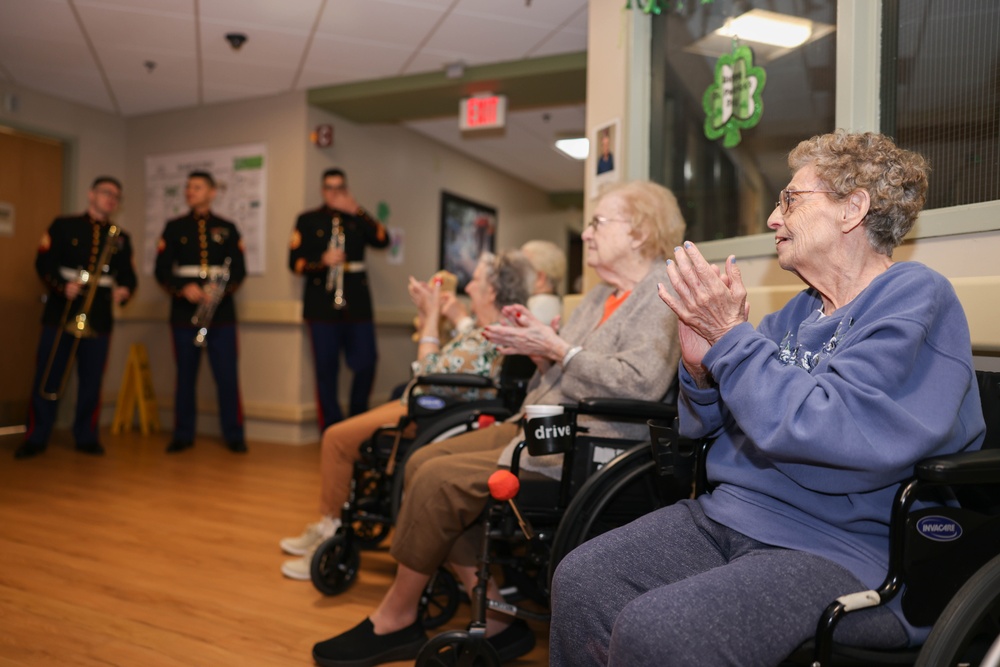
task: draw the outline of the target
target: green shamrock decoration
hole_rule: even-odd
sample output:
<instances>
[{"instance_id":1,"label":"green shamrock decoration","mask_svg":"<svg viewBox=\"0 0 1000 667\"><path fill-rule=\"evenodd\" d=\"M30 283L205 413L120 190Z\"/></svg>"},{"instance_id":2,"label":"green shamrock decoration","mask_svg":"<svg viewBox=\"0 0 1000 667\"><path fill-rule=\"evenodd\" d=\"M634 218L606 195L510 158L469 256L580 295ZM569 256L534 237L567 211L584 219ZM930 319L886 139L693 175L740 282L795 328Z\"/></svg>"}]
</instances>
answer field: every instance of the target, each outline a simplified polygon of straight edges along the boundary
<instances>
[{"instance_id":1,"label":"green shamrock decoration","mask_svg":"<svg viewBox=\"0 0 1000 667\"><path fill-rule=\"evenodd\" d=\"M388 203L384 201L379 201L377 205L377 209L376 216L378 220L384 223L386 222L390 214L390 209Z\"/></svg>"},{"instance_id":2,"label":"green shamrock decoration","mask_svg":"<svg viewBox=\"0 0 1000 667\"><path fill-rule=\"evenodd\" d=\"M755 127L760 121L763 111L762 94L766 81L766 73L762 67L754 66L752 50L747 46L737 46L732 53L722 55L716 64L714 82L706 91L703 97L703 108L706 115L704 130L706 137L713 141L724 136L723 145L727 148L733 148L741 142L741 130Z\"/></svg>"}]
</instances>

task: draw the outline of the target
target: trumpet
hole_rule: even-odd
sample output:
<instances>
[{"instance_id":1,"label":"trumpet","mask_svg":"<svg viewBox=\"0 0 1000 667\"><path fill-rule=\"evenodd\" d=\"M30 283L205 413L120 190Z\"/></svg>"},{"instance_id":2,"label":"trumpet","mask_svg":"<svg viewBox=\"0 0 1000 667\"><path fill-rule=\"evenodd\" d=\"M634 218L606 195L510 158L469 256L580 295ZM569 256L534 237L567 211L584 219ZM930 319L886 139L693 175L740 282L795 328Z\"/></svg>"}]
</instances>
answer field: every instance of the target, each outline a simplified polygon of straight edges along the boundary
<instances>
[{"instance_id":1,"label":"trumpet","mask_svg":"<svg viewBox=\"0 0 1000 667\"><path fill-rule=\"evenodd\" d=\"M207 333L215 312L225 294L230 276L229 268L231 263L231 258L227 257L222 266L222 270L210 276L205 291L209 293L209 300L200 302L191 320L192 324L198 328L194 341L195 347L205 347Z\"/></svg>"},{"instance_id":2,"label":"trumpet","mask_svg":"<svg viewBox=\"0 0 1000 667\"><path fill-rule=\"evenodd\" d=\"M347 304L344 294L344 263L330 267L327 275L326 290L334 293L333 302L333 309L342 310ZM339 215L334 215L332 221L332 228L328 250L334 249L343 251L345 247L345 234Z\"/></svg>"},{"instance_id":3,"label":"trumpet","mask_svg":"<svg viewBox=\"0 0 1000 667\"><path fill-rule=\"evenodd\" d=\"M69 315L75 300L68 299L39 385L39 394L43 399L54 401L59 399L65 389L76 355L80 339L96 337L88 319L98 290L101 275L109 263L111 256L116 249L115 242L120 233L120 228L111 223L97 261L93 266L93 272L86 270L80 270L80 280L84 294L84 300L76 316L70 321ZM54 362L64 334L71 336L73 340L58 388L55 392L46 391Z\"/></svg>"}]
</instances>

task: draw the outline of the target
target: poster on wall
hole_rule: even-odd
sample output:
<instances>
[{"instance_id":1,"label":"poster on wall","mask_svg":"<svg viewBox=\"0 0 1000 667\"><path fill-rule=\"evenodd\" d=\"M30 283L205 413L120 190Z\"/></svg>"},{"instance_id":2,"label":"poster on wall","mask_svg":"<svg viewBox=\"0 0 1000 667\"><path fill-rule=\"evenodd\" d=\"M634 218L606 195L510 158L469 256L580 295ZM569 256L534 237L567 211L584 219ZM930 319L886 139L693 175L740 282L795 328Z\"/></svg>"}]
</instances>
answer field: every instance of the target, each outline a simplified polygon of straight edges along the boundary
<instances>
[{"instance_id":1,"label":"poster on wall","mask_svg":"<svg viewBox=\"0 0 1000 667\"><path fill-rule=\"evenodd\" d=\"M263 275L265 263L267 168L265 144L249 144L239 146L147 156L145 162L146 190L144 260L143 272L151 276L155 262L156 247L166 221L186 214L189 210L184 195L187 174L196 170L209 171L217 182L217 193L212 208L214 213L233 222L239 230L244 244L247 270L250 275Z\"/></svg>"},{"instance_id":2,"label":"poster on wall","mask_svg":"<svg viewBox=\"0 0 1000 667\"><path fill-rule=\"evenodd\" d=\"M591 197L596 198L607 184L618 182L621 178L620 122L615 119L596 128L591 145L594 151L595 159L595 172L592 180Z\"/></svg>"},{"instance_id":3,"label":"poster on wall","mask_svg":"<svg viewBox=\"0 0 1000 667\"><path fill-rule=\"evenodd\" d=\"M457 289L460 294L471 279L481 253L494 251L497 220L497 213L495 208L474 202L442 191L441 208L441 237L440 241L441 263L440 268L456 275L458 279Z\"/></svg>"}]
</instances>

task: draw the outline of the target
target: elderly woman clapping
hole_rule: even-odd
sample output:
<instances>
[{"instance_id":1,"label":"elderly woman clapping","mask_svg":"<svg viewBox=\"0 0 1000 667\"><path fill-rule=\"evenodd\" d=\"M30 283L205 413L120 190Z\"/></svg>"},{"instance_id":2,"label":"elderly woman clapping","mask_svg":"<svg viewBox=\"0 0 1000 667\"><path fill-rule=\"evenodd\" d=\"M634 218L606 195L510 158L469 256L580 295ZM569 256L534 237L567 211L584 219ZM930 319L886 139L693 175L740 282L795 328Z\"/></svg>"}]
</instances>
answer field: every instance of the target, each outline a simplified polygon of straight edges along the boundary
<instances>
[{"instance_id":1,"label":"elderly woman clapping","mask_svg":"<svg viewBox=\"0 0 1000 667\"><path fill-rule=\"evenodd\" d=\"M756 330L747 322L746 291L733 256L721 271L709 265L692 243L677 249L661 298L677 314L682 348L680 426L683 436L714 438L706 466L712 492L658 511L584 544L561 563L553 583L552 665L775 665L813 634L821 612L835 597L879 586L887 571L890 506L897 488L921 458L980 447L984 430L965 315L947 279L915 262L893 263L892 254L916 219L925 197L928 170L923 159L880 135L837 132L803 141L788 157L792 175L767 223L775 235L778 263L810 286L778 312L766 316ZM921 640L921 631L908 625L896 605L853 613L838 626L839 641L888 649Z\"/></svg>"},{"instance_id":2,"label":"elderly woman clapping","mask_svg":"<svg viewBox=\"0 0 1000 667\"><path fill-rule=\"evenodd\" d=\"M510 251L499 256L486 253L480 258L471 280L465 288L474 318L473 325L442 346L438 329L442 314L455 324L466 316L466 310L453 294L441 291L439 283L431 284L409 278L408 291L419 312L421 327L414 370L416 375L436 373L469 373L492 377L498 376L502 358L495 345L484 337L484 326L501 321L501 308L526 302L536 274L528 260L520 251ZM286 577L309 581L312 554L316 547L335 532L339 526L342 507L348 498L354 463L360 458L360 446L380 425L397 423L407 412L407 404L397 399L328 427L323 434L321 450L321 469L320 520L307 526L302 535L281 540L280 545L285 552L301 557L284 562L281 569ZM466 395L469 400L475 399L475 389L455 391Z\"/></svg>"},{"instance_id":3,"label":"elderly woman clapping","mask_svg":"<svg viewBox=\"0 0 1000 667\"><path fill-rule=\"evenodd\" d=\"M683 235L684 223L673 194L653 183L629 183L608 192L598 201L593 218L583 234L587 262L605 282L588 293L559 333L521 306L507 306L503 314L516 323L487 326L486 335L505 354L529 354L539 366L524 403L557 405L595 395L656 399L664 396L677 368L676 324L673 314L658 301L656 284L668 280L664 262ZM314 646L313 659L324 667L374 665L389 661L413 659L427 637L417 616L419 599L431 575L448 560L469 591L474 587L480 528L478 520L488 498L487 478L504 462L523 435L517 419L418 449L406 465L404 499L390 551L399 564L395 580L375 611L355 628ZM488 612L487 636L504 662L529 652L535 637L524 622ZM643 426L581 420L593 435L638 440L646 437ZM522 475L538 474L559 478L561 454L556 456L521 459ZM500 592L493 584L487 594L497 600Z\"/></svg>"}]
</instances>

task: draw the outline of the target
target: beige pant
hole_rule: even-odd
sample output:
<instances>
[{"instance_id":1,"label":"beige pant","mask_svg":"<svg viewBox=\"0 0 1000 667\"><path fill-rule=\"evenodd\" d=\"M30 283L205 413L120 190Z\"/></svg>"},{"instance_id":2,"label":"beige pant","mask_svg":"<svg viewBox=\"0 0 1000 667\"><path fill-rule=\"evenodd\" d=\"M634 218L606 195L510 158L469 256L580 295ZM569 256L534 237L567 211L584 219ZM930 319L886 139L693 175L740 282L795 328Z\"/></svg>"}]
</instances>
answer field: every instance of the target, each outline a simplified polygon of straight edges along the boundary
<instances>
[{"instance_id":1,"label":"beige pant","mask_svg":"<svg viewBox=\"0 0 1000 667\"><path fill-rule=\"evenodd\" d=\"M478 520L489 496L488 477L498 469L497 461L503 449L518 432L517 424L502 423L429 445L414 452L405 468L404 494L390 552L397 561L418 572L430 575L447 560L467 566L476 564L481 542L481 525Z\"/></svg>"},{"instance_id":2,"label":"beige pant","mask_svg":"<svg viewBox=\"0 0 1000 667\"><path fill-rule=\"evenodd\" d=\"M340 517L342 508L348 498L354 463L360 459L360 445L370 437L378 427L388 424L395 425L407 412L407 406L397 400L376 407L364 413L354 416L330 426L324 431L321 448L321 492L320 511L323 516Z\"/></svg>"}]
</instances>

